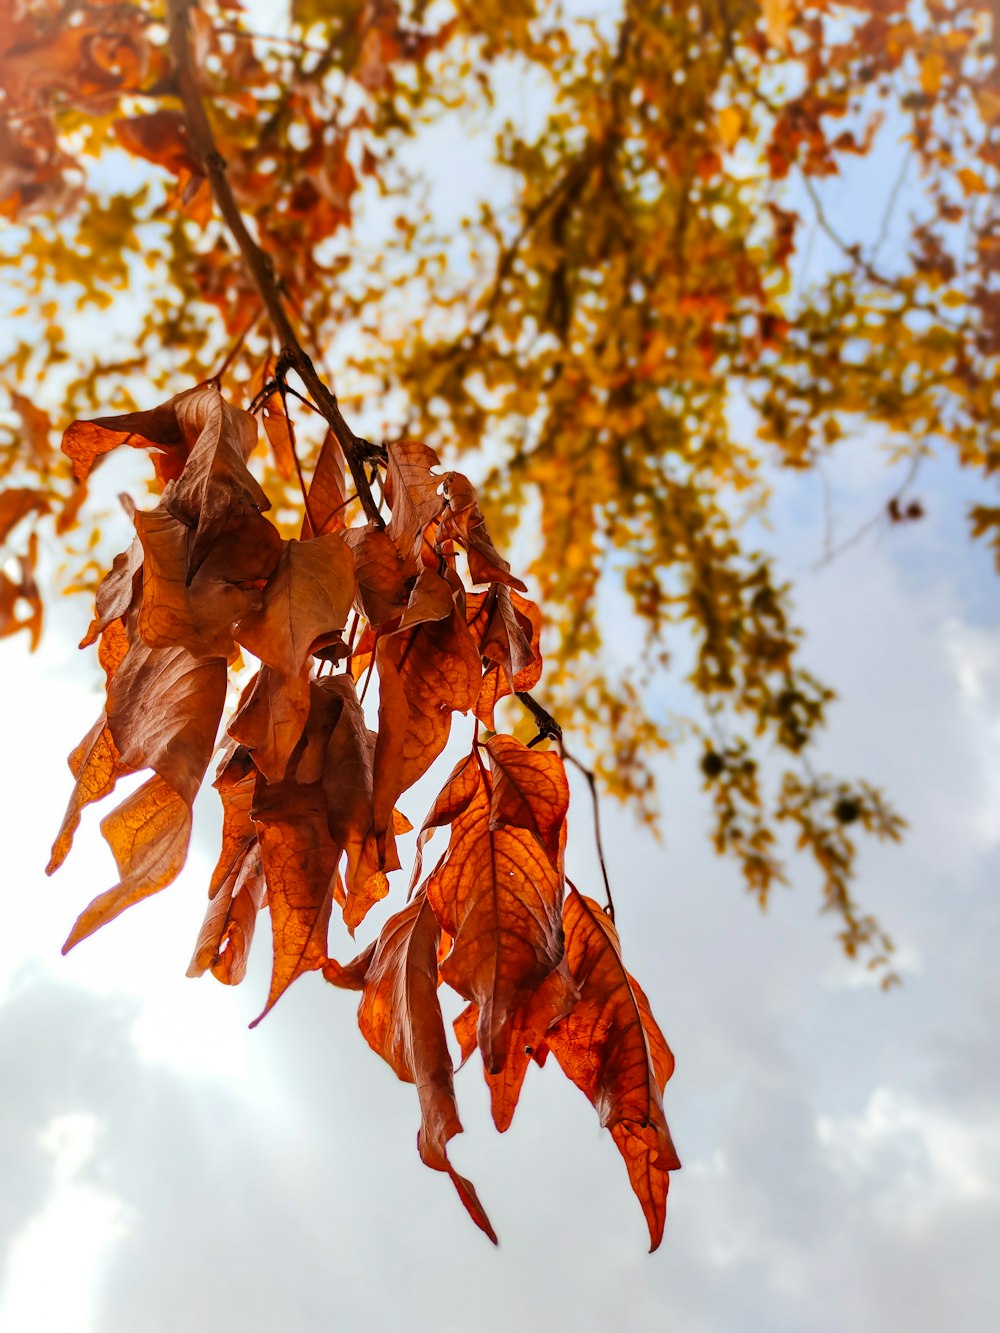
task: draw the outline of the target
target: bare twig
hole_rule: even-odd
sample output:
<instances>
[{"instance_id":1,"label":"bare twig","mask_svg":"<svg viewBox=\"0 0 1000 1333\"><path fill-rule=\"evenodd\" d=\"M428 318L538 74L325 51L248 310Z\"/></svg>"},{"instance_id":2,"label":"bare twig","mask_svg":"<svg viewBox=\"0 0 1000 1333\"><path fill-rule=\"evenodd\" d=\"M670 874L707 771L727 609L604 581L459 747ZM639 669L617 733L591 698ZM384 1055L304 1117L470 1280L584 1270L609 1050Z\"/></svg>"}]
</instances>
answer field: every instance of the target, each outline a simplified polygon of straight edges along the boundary
<instances>
[{"instance_id":1,"label":"bare twig","mask_svg":"<svg viewBox=\"0 0 1000 1333\"><path fill-rule=\"evenodd\" d=\"M873 530L891 516L894 503L898 507L908 489L916 479L924 457L923 453L915 453L912 458L906 474L899 486L877 512L868 519L847 538L836 545L831 544L831 525L828 517L826 548L822 557L812 568L819 569L830 563L840 555L860 542ZM829 480L821 473L825 485L829 491Z\"/></svg>"},{"instance_id":2,"label":"bare twig","mask_svg":"<svg viewBox=\"0 0 1000 1333\"><path fill-rule=\"evenodd\" d=\"M283 377L279 382L279 391L288 434L288 440L293 459L303 503L306 518L312 531L315 535L319 530L310 507L308 492L296 446L293 422L288 409L287 390Z\"/></svg>"},{"instance_id":3,"label":"bare twig","mask_svg":"<svg viewBox=\"0 0 1000 1333\"><path fill-rule=\"evenodd\" d=\"M198 83L189 34L189 12L194 0L168 0L169 43L176 68L177 81L191 143L202 163L220 212L236 243L263 302L282 349L281 356L290 368L294 368L317 404L342 449L367 517L378 527L385 526L366 477L359 443L340 411L336 398L319 376L299 339L285 306L271 258L251 236L229 182L225 162L218 149Z\"/></svg>"},{"instance_id":4,"label":"bare twig","mask_svg":"<svg viewBox=\"0 0 1000 1333\"><path fill-rule=\"evenodd\" d=\"M590 792L593 811L596 848L607 901L604 910L613 923L615 918L615 911L602 840L599 801L595 774L566 749L561 726L552 715L527 692L517 690L516 697L531 714L539 729L538 735L528 745L533 745L544 739L555 740L564 761L571 763L586 779Z\"/></svg>"}]
</instances>

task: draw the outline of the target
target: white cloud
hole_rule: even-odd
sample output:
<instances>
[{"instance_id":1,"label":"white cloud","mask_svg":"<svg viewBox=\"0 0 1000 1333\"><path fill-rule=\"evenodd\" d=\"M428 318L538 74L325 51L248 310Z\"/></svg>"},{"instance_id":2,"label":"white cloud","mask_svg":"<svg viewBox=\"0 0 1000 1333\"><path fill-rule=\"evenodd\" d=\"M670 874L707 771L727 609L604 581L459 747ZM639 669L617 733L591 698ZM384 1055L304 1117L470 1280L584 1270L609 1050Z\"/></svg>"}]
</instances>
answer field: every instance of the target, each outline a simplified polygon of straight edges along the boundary
<instances>
[{"instance_id":1,"label":"white cloud","mask_svg":"<svg viewBox=\"0 0 1000 1333\"><path fill-rule=\"evenodd\" d=\"M815 1121L816 1135L831 1170L853 1190L867 1193L882 1218L904 1228L922 1225L928 1216L943 1205L966 1201L1000 1199L1000 1118L979 1125L963 1120L947 1109L934 1108L891 1086L876 1087L861 1114L836 1117L820 1114Z\"/></svg>"},{"instance_id":2,"label":"white cloud","mask_svg":"<svg viewBox=\"0 0 1000 1333\"><path fill-rule=\"evenodd\" d=\"M7 1333L51 1333L56 1330L90 1333L97 1328L95 1321L99 1283L115 1245L128 1229L128 1214L120 1200L79 1177L97 1149L100 1126L94 1115L72 1112L53 1117L36 1137L50 1162L52 1192L44 1207L27 1221L8 1249L4 1291L0 1301L0 1327Z\"/></svg>"}]
</instances>

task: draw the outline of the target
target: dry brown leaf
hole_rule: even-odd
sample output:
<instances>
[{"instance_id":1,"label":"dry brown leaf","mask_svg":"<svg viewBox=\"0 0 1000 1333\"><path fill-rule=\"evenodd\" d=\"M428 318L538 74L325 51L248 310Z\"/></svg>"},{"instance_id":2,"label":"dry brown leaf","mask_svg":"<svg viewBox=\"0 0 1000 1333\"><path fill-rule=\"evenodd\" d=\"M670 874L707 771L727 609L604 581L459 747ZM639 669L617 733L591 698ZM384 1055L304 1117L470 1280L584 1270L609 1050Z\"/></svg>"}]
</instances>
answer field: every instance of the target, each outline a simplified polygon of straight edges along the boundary
<instances>
[{"instance_id":1,"label":"dry brown leaf","mask_svg":"<svg viewBox=\"0 0 1000 1333\"><path fill-rule=\"evenodd\" d=\"M204 562L191 580L188 576L193 531L161 506L152 511L135 513L134 520L142 551L142 599L138 615L138 634L149 647L164 648L179 645L196 655L230 657L235 651L232 626L260 606L262 593L211 576ZM117 610L124 597L127 568L121 571L120 591L111 609Z\"/></svg>"},{"instance_id":2,"label":"dry brown leaf","mask_svg":"<svg viewBox=\"0 0 1000 1333\"><path fill-rule=\"evenodd\" d=\"M439 528L438 541L455 540L465 548L468 556L470 574L473 583L502 582L522 592L526 591L526 585L511 573L509 564L495 548L478 505L477 493L468 478L457 472L450 472L444 477L442 490L448 503Z\"/></svg>"},{"instance_id":3,"label":"dry brown leaf","mask_svg":"<svg viewBox=\"0 0 1000 1333\"><path fill-rule=\"evenodd\" d=\"M441 968L442 976L456 991L479 1006L478 1041L486 1070L494 1075L502 1069L507 1055L511 1019L558 964L563 954L561 912L563 880L534 835L517 827L491 828L491 791L485 773L480 771L476 793L453 822L448 850L426 882L427 896L443 929L455 938L452 949Z\"/></svg>"},{"instance_id":4,"label":"dry brown leaf","mask_svg":"<svg viewBox=\"0 0 1000 1333\"><path fill-rule=\"evenodd\" d=\"M272 929L274 956L270 988L265 1007L251 1026L258 1024L294 980L307 971L321 969L327 958L327 932L332 906L332 886L340 852L329 832L325 797L321 783L304 785L289 778L274 784L259 783L251 814L258 831Z\"/></svg>"},{"instance_id":5,"label":"dry brown leaf","mask_svg":"<svg viewBox=\"0 0 1000 1333\"><path fill-rule=\"evenodd\" d=\"M450 1176L466 1209L479 1227L496 1243L496 1235L471 1183L456 1173L447 1156L447 1142L462 1130L454 1093L452 1069L437 992L438 983L437 952L439 926L423 892L385 923L373 951L367 955L362 1000L359 1009L359 1026L370 1046L386 1060L400 1079L416 1084L423 1119L417 1140L421 1158L427 1165Z\"/></svg>"},{"instance_id":6,"label":"dry brown leaf","mask_svg":"<svg viewBox=\"0 0 1000 1333\"><path fill-rule=\"evenodd\" d=\"M302 671L313 648L328 636L344 628L354 597L355 588L353 559L342 534L333 533L301 542L292 540L286 544L278 567L265 588L260 608L244 617L237 626L236 637L243 646L288 678L294 678Z\"/></svg>"},{"instance_id":7,"label":"dry brown leaf","mask_svg":"<svg viewBox=\"0 0 1000 1333\"><path fill-rule=\"evenodd\" d=\"M222 532L233 528L239 519L270 508L270 501L245 464L258 441L257 421L249 414L225 402L217 386L210 382L174 399L175 414L190 451L181 475L162 501L171 514L195 530L189 552L187 578L192 579Z\"/></svg>"},{"instance_id":8,"label":"dry brown leaf","mask_svg":"<svg viewBox=\"0 0 1000 1333\"><path fill-rule=\"evenodd\" d=\"M302 737L310 710L310 681L305 670L289 677L266 665L258 671L244 691L228 729L229 734L252 752L255 764L268 782L279 782L285 775L288 764Z\"/></svg>"},{"instance_id":9,"label":"dry brown leaf","mask_svg":"<svg viewBox=\"0 0 1000 1333\"><path fill-rule=\"evenodd\" d=\"M344 528L346 504L348 493L346 483L346 464L339 444L332 432L328 430L321 448L307 493L307 502L304 508L301 536L306 538Z\"/></svg>"},{"instance_id":10,"label":"dry brown leaf","mask_svg":"<svg viewBox=\"0 0 1000 1333\"><path fill-rule=\"evenodd\" d=\"M385 530L370 524L365 527L349 529L345 535L345 540L354 554L358 585L358 600L360 609L373 625L382 625L400 615L407 603L407 576L411 571Z\"/></svg>"},{"instance_id":11,"label":"dry brown leaf","mask_svg":"<svg viewBox=\"0 0 1000 1333\"><path fill-rule=\"evenodd\" d=\"M427 525L439 516L444 506L444 498L440 492L442 477L431 472L439 463L437 455L429 446L417 441L403 440L388 443L386 447L388 462L386 489L391 515L386 531L403 557L409 560Z\"/></svg>"},{"instance_id":12,"label":"dry brown leaf","mask_svg":"<svg viewBox=\"0 0 1000 1333\"><path fill-rule=\"evenodd\" d=\"M244 979L257 919L266 890L261 853L258 844L254 841L244 851L233 874L225 881L220 892L210 901L187 974L194 978L209 970L222 984L237 985Z\"/></svg>"},{"instance_id":13,"label":"dry brown leaf","mask_svg":"<svg viewBox=\"0 0 1000 1333\"><path fill-rule=\"evenodd\" d=\"M561 868L566 818L569 802L569 788L562 759L556 752L545 752L530 748L511 736L496 734L486 742L493 778L493 790L491 808L491 828L520 827L533 834L548 856L554 868Z\"/></svg>"},{"instance_id":14,"label":"dry brown leaf","mask_svg":"<svg viewBox=\"0 0 1000 1333\"><path fill-rule=\"evenodd\" d=\"M20 520L31 513L44 513L49 511L50 505L47 496L41 491L23 487L13 487L0 492L0 543L5 542L10 533Z\"/></svg>"},{"instance_id":15,"label":"dry brown leaf","mask_svg":"<svg viewBox=\"0 0 1000 1333\"><path fill-rule=\"evenodd\" d=\"M661 1091L673 1070L673 1057L651 1013L645 995L623 967L615 928L596 903L571 890L567 896L564 911L567 963L581 995L572 1012L549 1031L546 1042L566 1074L587 1095L597 1110L602 1126L619 1131L615 1138L648 1221L652 1250L661 1242L668 1182L653 1180L652 1172L664 1175L680 1166L663 1111Z\"/></svg>"},{"instance_id":16,"label":"dry brown leaf","mask_svg":"<svg viewBox=\"0 0 1000 1333\"><path fill-rule=\"evenodd\" d=\"M127 654L108 686L108 723L123 764L135 769L152 768L192 806L214 749L218 726L225 700L227 672L225 658L196 658L184 648L150 648L135 635L131 640Z\"/></svg>"},{"instance_id":17,"label":"dry brown leaf","mask_svg":"<svg viewBox=\"0 0 1000 1333\"><path fill-rule=\"evenodd\" d=\"M190 839L191 813L189 805L171 785L155 775L101 821L101 831L113 852L121 878L118 884L97 897L79 916L63 948L64 953L129 907L169 885L184 866Z\"/></svg>"}]
</instances>

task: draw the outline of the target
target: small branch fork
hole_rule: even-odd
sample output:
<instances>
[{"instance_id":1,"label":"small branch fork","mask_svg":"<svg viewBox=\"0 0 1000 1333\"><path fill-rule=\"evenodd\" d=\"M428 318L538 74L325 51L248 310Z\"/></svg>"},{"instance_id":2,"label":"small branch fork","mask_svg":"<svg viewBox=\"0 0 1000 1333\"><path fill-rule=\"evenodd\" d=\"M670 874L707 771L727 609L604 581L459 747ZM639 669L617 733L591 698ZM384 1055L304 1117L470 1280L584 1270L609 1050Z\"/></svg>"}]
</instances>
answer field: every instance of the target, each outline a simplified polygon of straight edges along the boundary
<instances>
[{"instance_id":1,"label":"small branch fork","mask_svg":"<svg viewBox=\"0 0 1000 1333\"><path fill-rule=\"evenodd\" d=\"M615 910L603 845L600 820L600 808L595 773L584 765L568 751L565 745L561 726L552 715L527 692L517 691L516 697L532 716L538 728L538 733L528 745L533 746L546 739L554 740L565 762L572 764L585 778L589 788L593 810L595 843L607 901L604 910L611 922L615 922Z\"/></svg>"},{"instance_id":2,"label":"small branch fork","mask_svg":"<svg viewBox=\"0 0 1000 1333\"><path fill-rule=\"evenodd\" d=\"M169 43L176 70L177 84L192 145L203 166L222 216L237 245L257 289L281 347L281 361L299 375L341 447L369 522L380 528L384 525L365 473L362 445L343 417L334 394L322 380L300 342L282 298L281 287L271 259L250 234L227 177L225 160L219 152L199 86L189 34L189 13L194 0L167 0Z\"/></svg>"}]
</instances>

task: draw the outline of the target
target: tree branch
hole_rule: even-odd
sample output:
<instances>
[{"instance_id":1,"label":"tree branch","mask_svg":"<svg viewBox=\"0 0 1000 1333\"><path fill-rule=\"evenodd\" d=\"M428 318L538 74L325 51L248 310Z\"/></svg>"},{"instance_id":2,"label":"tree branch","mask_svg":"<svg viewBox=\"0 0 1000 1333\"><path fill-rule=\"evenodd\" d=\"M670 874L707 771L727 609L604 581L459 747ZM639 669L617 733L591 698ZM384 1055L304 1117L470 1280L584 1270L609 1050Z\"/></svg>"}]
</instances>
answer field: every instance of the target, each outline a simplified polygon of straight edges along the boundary
<instances>
[{"instance_id":1,"label":"tree branch","mask_svg":"<svg viewBox=\"0 0 1000 1333\"><path fill-rule=\"evenodd\" d=\"M385 526L365 474L362 452L357 439L341 413L335 396L325 385L302 346L282 299L272 260L250 234L227 177L225 160L219 152L199 86L189 36L189 12L194 0L167 0L169 43L176 70L178 88L193 149L201 161L225 223L234 238L281 345L281 355L287 365L295 369L315 401L341 447L368 519L379 528Z\"/></svg>"}]
</instances>

